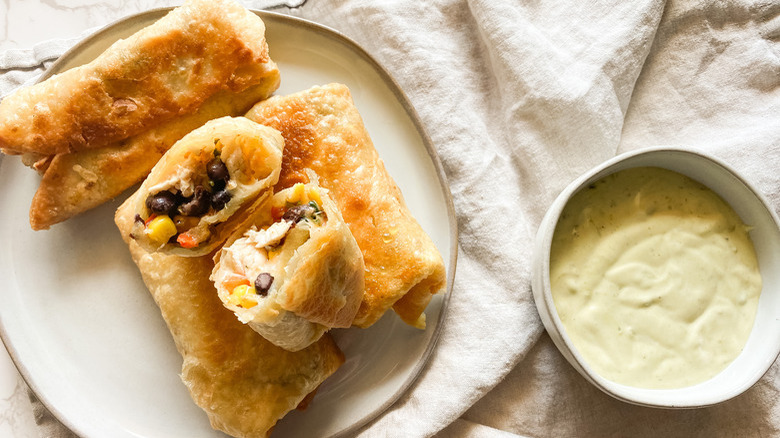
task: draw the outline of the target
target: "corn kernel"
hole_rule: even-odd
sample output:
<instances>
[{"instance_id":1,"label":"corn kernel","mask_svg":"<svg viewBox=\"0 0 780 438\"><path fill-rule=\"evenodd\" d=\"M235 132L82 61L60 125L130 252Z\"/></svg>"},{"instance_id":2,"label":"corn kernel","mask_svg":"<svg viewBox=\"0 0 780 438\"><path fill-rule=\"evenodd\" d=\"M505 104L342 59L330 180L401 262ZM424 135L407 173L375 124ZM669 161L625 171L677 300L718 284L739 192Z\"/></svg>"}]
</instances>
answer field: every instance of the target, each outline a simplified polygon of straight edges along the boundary
<instances>
[{"instance_id":1,"label":"corn kernel","mask_svg":"<svg viewBox=\"0 0 780 438\"><path fill-rule=\"evenodd\" d=\"M166 215L161 215L156 217L151 221L148 224L145 232L148 237L153 241L160 244L165 243L172 237L177 234L176 226L171 218Z\"/></svg>"},{"instance_id":2,"label":"corn kernel","mask_svg":"<svg viewBox=\"0 0 780 438\"><path fill-rule=\"evenodd\" d=\"M315 188L310 188L308 191L308 196L309 200L316 201L317 205L321 206L323 205L321 197L319 191Z\"/></svg>"},{"instance_id":3,"label":"corn kernel","mask_svg":"<svg viewBox=\"0 0 780 438\"><path fill-rule=\"evenodd\" d=\"M253 287L247 284L243 284L235 287L232 291L230 296L228 300L229 304L246 308L250 308L257 304L256 300L252 299L252 296L256 295ZM253 303L250 305L246 304Z\"/></svg>"},{"instance_id":4,"label":"corn kernel","mask_svg":"<svg viewBox=\"0 0 780 438\"><path fill-rule=\"evenodd\" d=\"M296 183L293 187L287 199L287 202L294 204L300 203L304 203L305 189L303 183Z\"/></svg>"},{"instance_id":5,"label":"corn kernel","mask_svg":"<svg viewBox=\"0 0 780 438\"><path fill-rule=\"evenodd\" d=\"M231 294L228 298L228 304L232 305L233 306L239 306L241 301L241 299L236 296Z\"/></svg>"},{"instance_id":6,"label":"corn kernel","mask_svg":"<svg viewBox=\"0 0 780 438\"><path fill-rule=\"evenodd\" d=\"M244 284L240 284L242 285L237 286L233 289L232 294L238 298L242 298L249 293L253 293L252 288L250 285Z\"/></svg>"},{"instance_id":7,"label":"corn kernel","mask_svg":"<svg viewBox=\"0 0 780 438\"><path fill-rule=\"evenodd\" d=\"M240 303L241 307L248 309L253 307L257 305L257 301L253 299L248 297L245 297L240 300Z\"/></svg>"}]
</instances>

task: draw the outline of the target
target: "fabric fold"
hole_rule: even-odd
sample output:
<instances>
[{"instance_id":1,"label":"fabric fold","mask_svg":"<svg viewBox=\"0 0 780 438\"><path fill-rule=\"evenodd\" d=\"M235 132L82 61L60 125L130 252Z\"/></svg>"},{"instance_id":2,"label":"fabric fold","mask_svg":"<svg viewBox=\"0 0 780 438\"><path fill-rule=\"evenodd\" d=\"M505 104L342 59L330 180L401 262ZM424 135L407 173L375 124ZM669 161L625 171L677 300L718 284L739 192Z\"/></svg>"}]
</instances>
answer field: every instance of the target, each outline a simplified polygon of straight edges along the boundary
<instances>
[{"instance_id":1,"label":"fabric fold","mask_svg":"<svg viewBox=\"0 0 780 438\"><path fill-rule=\"evenodd\" d=\"M441 430L502 381L512 368L519 365L543 331L530 293L530 249L541 217L558 192L581 172L613 156L618 147L625 112L663 10L663 2L653 0L628 6L616 1L600 6L543 2L528 6L492 1L441 1L433 3L390 2L381 6L348 1L333 9L317 4L301 11L303 16L340 29L373 54L397 78L427 127L448 175L460 226L460 251L453 296L438 349L417 384L394 407L363 432L363 436L380 436L384 431L402 427L417 436L427 436Z\"/></svg>"}]
</instances>

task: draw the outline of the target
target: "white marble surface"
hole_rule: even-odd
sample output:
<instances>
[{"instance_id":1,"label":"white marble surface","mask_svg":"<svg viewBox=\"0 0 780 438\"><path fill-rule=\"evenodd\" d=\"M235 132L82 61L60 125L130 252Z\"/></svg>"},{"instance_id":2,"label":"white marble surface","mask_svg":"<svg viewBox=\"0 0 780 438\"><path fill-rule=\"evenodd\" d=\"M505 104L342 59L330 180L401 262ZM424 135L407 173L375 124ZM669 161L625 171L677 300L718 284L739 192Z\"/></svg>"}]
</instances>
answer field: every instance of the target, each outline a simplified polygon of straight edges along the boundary
<instances>
[{"instance_id":1,"label":"white marble surface","mask_svg":"<svg viewBox=\"0 0 780 438\"><path fill-rule=\"evenodd\" d=\"M39 42L54 38L73 38L81 34L84 30L105 25L121 17L147 9L181 3L173 0L119 0L111 1L89 0L1 0L0 5L0 52L11 49L23 49L30 48Z\"/></svg>"},{"instance_id":2,"label":"white marble surface","mask_svg":"<svg viewBox=\"0 0 780 438\"><path fill-rule=\"evenodd\" d=\"M2 349L0 353L0 437L9 437L20 438L37 437L38 433L35 423L26 388L6 351Z\"/></svg>"}]
</instances>

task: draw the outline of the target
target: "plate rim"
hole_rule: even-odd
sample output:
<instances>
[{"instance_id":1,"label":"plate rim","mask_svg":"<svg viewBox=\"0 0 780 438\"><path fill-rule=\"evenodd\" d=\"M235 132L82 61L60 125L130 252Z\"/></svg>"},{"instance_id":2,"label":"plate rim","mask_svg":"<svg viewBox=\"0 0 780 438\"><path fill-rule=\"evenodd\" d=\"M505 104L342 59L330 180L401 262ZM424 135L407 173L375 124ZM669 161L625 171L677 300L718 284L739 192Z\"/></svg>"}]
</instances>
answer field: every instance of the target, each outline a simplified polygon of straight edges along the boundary
<instances>
[{"instance_id":1,"label":"plate rim","mask_svg":"<svg viewBox=\"0 0 780 438\"><path fill-rule=\"evenodd\" d=\"M267 10L247 9L264 19L270 19L289 25L300 27L340 43L353 51L371 66L382 79L401 105L420 137L436 173L447 210L449 232L450 250L445 289L437 295L441 296L441 306L434 330L424 352L411 371L409 376L399 388L379 406L361 419L330 436L339 437L352 433L376 420L403 396L418 380L424 368L428 364L441 336L453 290L458 254L458 223L451 190L440 158L416 110L398 83L380 63L356 42L337 30L304 18ZM161 7L130 14L113 21L81 39L54 61L36 80L36 84L45 80L53 75L72 58L77 55L85 44L101 37L128 21L141 19L151 15L166 14L175 7ZM0 337L16 369L33 394L57 420L70 430L80 436L85 436L83 431L46 398L42 396L44 392L34 381L33 377L20 358L6 331L5 325L0 317ZM4 157L0 153L0 164Z\"/></svg>"}]
</instances>

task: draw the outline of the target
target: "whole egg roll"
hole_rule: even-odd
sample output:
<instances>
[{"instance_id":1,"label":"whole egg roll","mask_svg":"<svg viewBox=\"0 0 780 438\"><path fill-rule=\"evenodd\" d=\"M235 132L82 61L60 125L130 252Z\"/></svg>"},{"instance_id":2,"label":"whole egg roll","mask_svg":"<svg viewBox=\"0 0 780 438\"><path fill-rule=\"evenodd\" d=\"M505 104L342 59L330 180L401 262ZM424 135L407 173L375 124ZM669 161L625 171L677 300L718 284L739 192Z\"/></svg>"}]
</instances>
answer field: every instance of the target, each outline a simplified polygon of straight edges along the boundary
<instances>
[{"instance_id":1,"label":"whole egg roll","mask_svg":"<svg viewBox=\"0 0 780 438\"><path fill-rule=\"evenodd\" d=\"M275 423L290 411L307 404L320 384L337 370L345 360L343 354L327 334L305 349L294 353L277 347L240 322L222 306L209 276L214 266L211 254L199 257L182 257L160 253L148 253L128 236L133 223L133 200L132 196L117 211L115 220L147 287L159 308L183 359L181 377L195 403L207 414L212 427L235 437L248 438L267 437Z\"/></svg>"},{"instance_id":2,"label":"whole egg roll","mask_svg":"<svg viewBox=\"0 0 780 438\"><path fill-rule=\"evenodd\" d=\"M443 259L430 238L415 220L405 203L399 189L387 171L375 148L347 87L340 84L331 84L284 96L275 96L254 106L245 117L279 130L286 141L280 178L276 186L277 191L309 180L305 169L311 169L319 176L321 185L328 189L361 249L365 265L365 293L353 325L361 327L371 326L391 307L408 324L423 329L425 325L425 309L433 296L445 287L446 279Z\"/></svg>"},{"instance_id":3,"label":"whole egg roll","mask_svg":"<svg viewBox=\"0 0 780 438\"><path fill-rule=\"evenodd\" d=\"M291 351L298 351L315 342L330 328L351 326L362 299L364 287L364 266L361 252L338 209L325 190L317 185L315 175L308 184L299 183L277 193L248 220L227 242L215 257L216 264L211 276L224 305L236 314L238 318L276 345Z\"/></svg>"},{"instance_id":4,"label":"whole egg roll","mask_svg":"<svg viewBox=\"0 0 780 438\"><path fill-rule=\"evenodd\" d=\"M184 256L200 256L210 253L225 241L235 229L265 197L270 197L280 171L284 141L279 132L241 117L224 117L210 121L186 135L169 149L154 167L137 192L133 206L134 219L130 236L149 252L166 252Z\"/></svg>"},{"instance_id":5,"label":"whole egg roll","mask_svg":"<svg viewBox=\"0 0 780 438\"><path fill-rule=\"evenodd\" d=\"M188 0L158 21L123 40L117 41L90 63L73 68L30 87L19 89L0 102L0 150L8 154L31 153L46 156L107 146L150 129L178 116L195 112L209 97L222 90L238 92L257 84L277 67L270 61L263 22L258 16L232 0Z\"/></svg>"}]
</instances>

